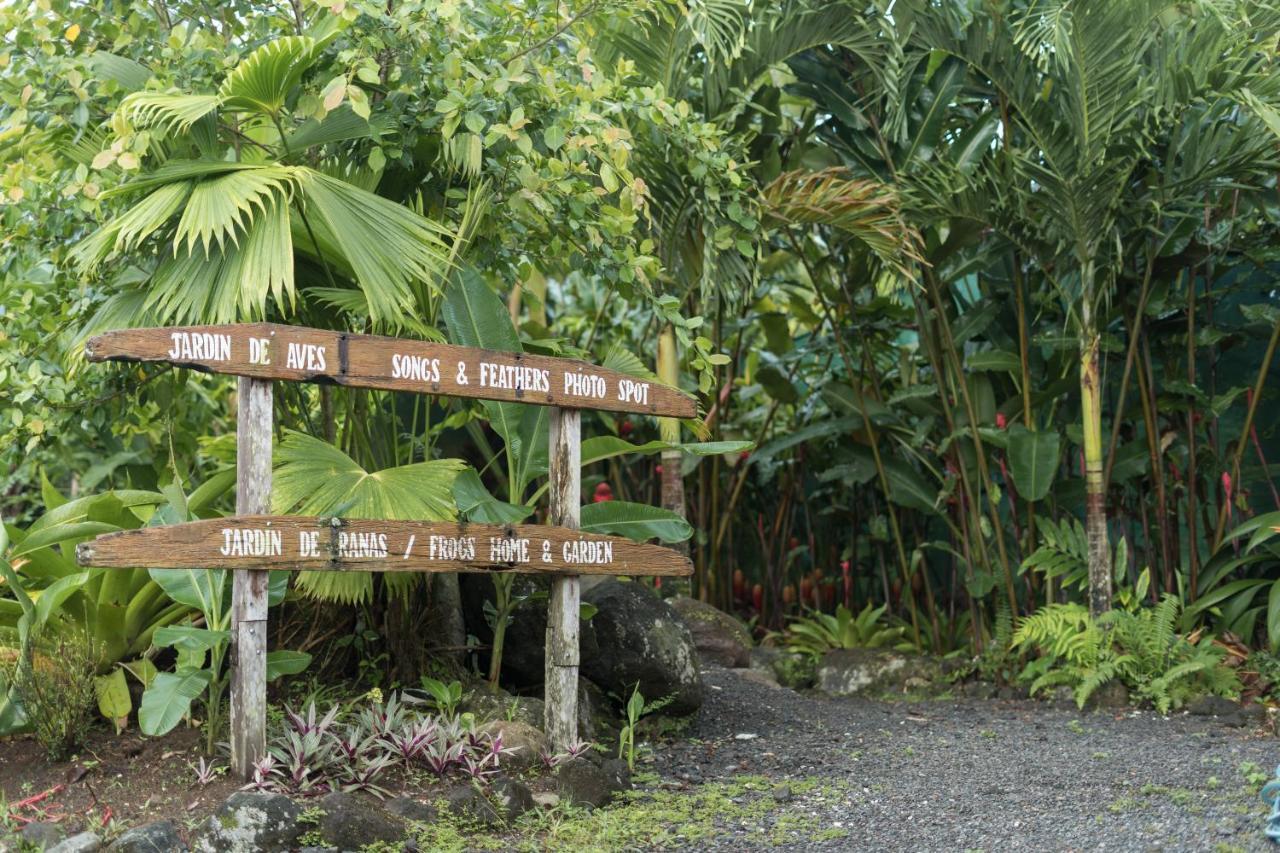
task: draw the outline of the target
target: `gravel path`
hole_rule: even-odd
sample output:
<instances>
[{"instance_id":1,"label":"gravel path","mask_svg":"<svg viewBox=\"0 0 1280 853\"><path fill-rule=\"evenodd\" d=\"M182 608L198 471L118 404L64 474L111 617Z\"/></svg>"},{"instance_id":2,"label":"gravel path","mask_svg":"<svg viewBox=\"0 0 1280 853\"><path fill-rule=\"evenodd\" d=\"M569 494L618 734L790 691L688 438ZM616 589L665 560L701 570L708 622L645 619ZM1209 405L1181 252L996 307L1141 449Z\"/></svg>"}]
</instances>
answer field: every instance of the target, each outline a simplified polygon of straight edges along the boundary
<instances>
[{"instance_id":1,"label":"gravel path","mask_svg":"<svg viewBox=\"0 0 1280 853\"><path fill-rule=\"evenodd\" d=\"M1272 850L1261 831L1267 809L1255 793L1280 760L1280 740L1246 728L1230 728L1215 718L1181 715L1165 718L1146 711L1079 713L1036 701L931 700L919 702L821 698L759 683L743 670L705 670L706 704L679 740L656 748L655 768L668 785L691 791L717 785L729 794L711 836L690 840L689 849L732 850L786 849L801 850ZM750 803L772 797L767 809L750 809Z\"/></svg>"}]
</instances>

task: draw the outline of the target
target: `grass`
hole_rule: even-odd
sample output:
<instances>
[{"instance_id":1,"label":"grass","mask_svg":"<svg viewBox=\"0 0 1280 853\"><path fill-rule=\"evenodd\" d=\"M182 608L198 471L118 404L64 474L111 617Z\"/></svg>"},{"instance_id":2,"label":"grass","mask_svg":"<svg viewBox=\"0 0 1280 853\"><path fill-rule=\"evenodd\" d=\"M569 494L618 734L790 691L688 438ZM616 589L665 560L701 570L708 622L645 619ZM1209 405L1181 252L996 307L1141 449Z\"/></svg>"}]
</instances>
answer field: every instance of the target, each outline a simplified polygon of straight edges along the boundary
<instances>
[{"instance_id":1,"label":"grass","mask_svg":"<svg viewBox=\"0 0 1280 853\"><path fill-rule=\"evenodd\" d=\"M763 776L743 774L722 782L710 783L687 790L648 789L632 791L606 809L591 812L565 804L527 812L504 831L487 831L452 818L445 812L432 824L416 824L414 834L420 849L456 853L466 850L569 851L598 851L641 848L647 849L684 848L723 834L727 827L740 827L750 833L766 833L772 842L802 847L846 837L849 831L843 827L815 825L808 808L798 813L770 796L777 782ZM852 789L846 783L808 777L786 781L796 799L804 798L808 807L843 802Z\"/></svg>"}]
</instances>

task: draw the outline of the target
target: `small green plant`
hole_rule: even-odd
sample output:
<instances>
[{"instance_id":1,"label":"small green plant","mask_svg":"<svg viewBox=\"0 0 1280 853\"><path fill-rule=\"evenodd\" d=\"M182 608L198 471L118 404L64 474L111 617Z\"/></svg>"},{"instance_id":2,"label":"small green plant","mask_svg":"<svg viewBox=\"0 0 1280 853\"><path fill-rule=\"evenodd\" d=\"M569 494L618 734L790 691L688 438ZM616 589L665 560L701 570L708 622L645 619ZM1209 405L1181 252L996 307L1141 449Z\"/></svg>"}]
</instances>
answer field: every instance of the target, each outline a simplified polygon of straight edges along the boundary
<instances>
[{"instance_id":1,"label":"small green plant","mask_svg":"<svg viewBox=\"0 0 1280 853\"><path fill-rule=\"evenodd\" d=\"M849 609L840 604L835 615L814 611L807 616L798 618L787 627L784 634L784 642L790 650L818 657L834 649L873 648L894 648L906 651L914 648L910 642L904 639L905 627L889 626L882 621L886 607L873 608L870 602L856 617Z\"/></svg>"},{"instance_id":2,"label":"small green plant","mask_svg":"<svg viewBox=\"0 0 1280 853\"><path fill-rule=\"evenodd\" d=\"M629 769L634 770L635 727L643 716L656 712L673 701L674 696L668 696L647 704L639 689L638 682L626 704L625 709L625 723L619 736L619 745L618 758L626 757Z\"/></svg>"},{"instance_id":3,"label":"small green plant","mask_svg":"<svg viewBox=\"0 0 1280 853\"><path fill-rule=\"evenodd\" d=\"M0 680L11 685L26 714L36 738L51 761L62 761L85 743L95 715L95 667L98 653L90 636L80 632L34 637L25 655L19 653Z\"/></svg>"},{"instance_id":4,"label":"small green plant","mask_svg":"<svg viewBox=\"0 0 1280 853\"><path fill-rule=\"evenodd\" d=\"M1261 786L1271 778L1269 774L1262 769L1256 762L1250 761L1245 761L1240 764L1238 768L1239 773L1243 776L1247 784L1254 787Z\"/></svg>"},{"instance_id":5,"label":"small green plant","mask_svg":"<svg viewBox=\"0 0 1280 853\"><path fill-rule=\"evenodd\" d=\"M1074 603L1048 605L1023 621L1013 636L1014 649L1039 651L1039 657L1027 665L1020 677L1033 693L1059 685L1072 688L1077 705L1082 708L1097 689L1114 679L1122 682L1138 697L1150 701L1160 713L1168 713L1196 696L1208 693L1229 696L1237 694L1241 684L1235 672L1223 663L1224 652L1206 635L1194 643L1175 631L1181 601L1167 594L1156 607L1111 611L1094 620L1084 606Z\"/></svg>"},{"instance_id":6,"label":"small green plant","mask_svg":"<svg viewBox=\"0 0 1280 853\"><path fill-rule=\"evenodd\" d=\"M422 689L430 695L432 704L440 714L448 718L456 717L456 711L462 696L462 686L460 681L455 680L447 684L425 675L420 678Z\"/></svg>"},{"instance_id":7,"label":"small green plant","mask_svg":"<svg viewBox=\"0 0 1280 853\"><path fill-rule=\"evenodd\" d=\"M1086 731L1082 723L1078 719L1073 719L1067 723L1066 728L1073 733L1078 735L1082 735L1086 733Z\"/></svg>"}]
</instances>

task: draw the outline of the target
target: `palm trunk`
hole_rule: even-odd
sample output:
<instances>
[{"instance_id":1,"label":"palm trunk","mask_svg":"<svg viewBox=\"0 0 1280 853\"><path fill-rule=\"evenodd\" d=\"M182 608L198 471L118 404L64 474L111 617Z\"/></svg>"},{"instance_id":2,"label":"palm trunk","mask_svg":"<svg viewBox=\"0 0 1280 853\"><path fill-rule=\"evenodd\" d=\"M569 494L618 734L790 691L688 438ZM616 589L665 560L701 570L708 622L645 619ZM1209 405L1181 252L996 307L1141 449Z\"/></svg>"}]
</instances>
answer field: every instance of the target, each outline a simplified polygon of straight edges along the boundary
<instances>
[{"instance_id":1,"label":"palm trunk","mask_svg":"<svg viewBox=\"0 0 1280 853\"><path fill-rule=\"evenodd\" d=\"M661 453L662 466L661 483L661 504L663 508L674 512L682 517L686 517L684 486L681 474L682 454L678 449L668 449ZM673 387L678 385L678 363L675 337L672 328L668 325L660 333L658 350L657 371L660 381ZM680 440L680 428L678 418L659 418L660 437L666 444L677 445ZM687 541L673 546L687 555L689 546Z\"/></svg>"},{"instance_id":2,"label":"palm trunk","mask_svg":"<svg viewBox=\"0 0 1280 853\"><path fill-rule=\"evenodd\" d=\"M1089 595L1090 611L1095 617L1111 609L1112 588L1110 547L1106 516L1103 447L1102 437L1099 358L1099 335L1086 318L1084 344L1081 357L1081 391L1086 483L1086 524L1089 558Z\"/></svg>"}]
</instances>

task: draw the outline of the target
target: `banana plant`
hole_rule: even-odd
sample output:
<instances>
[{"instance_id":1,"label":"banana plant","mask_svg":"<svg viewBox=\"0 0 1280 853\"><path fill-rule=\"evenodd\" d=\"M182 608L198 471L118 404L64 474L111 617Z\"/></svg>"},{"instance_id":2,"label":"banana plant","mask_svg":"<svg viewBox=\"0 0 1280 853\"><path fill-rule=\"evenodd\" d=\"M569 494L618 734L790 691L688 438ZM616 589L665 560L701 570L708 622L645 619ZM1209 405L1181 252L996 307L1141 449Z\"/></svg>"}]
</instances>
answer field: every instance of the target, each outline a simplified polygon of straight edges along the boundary
<instances>
[{"instance_id":1,"label":"banana plant","mask_svg":"<svg viewBox=\"0 0 1280 853\"><path fill-rule=\"evenodd\" d=\"M469 520L496 523L516 523L534 514L537 500L546 492L546 485L530 491L535 480L548 474L548 407L486 401L480 403L489 423L504 443L506 501L497 500L485 487L478 472L468 470L454 482L454 496L460 510ZM473 268L460 269L446 288L443 314L451 341L456 344L510 352L523 352L521 340L508 311L494 291ZM580 517L581 530L624 536L641 542L654 538L666 543L683 541L692 535L692 526L675 512L647 505L620 501L607 501L582 506ZM490 682L496 684L500 674L505 631L513 613L528 597L513 595L513 574L493 574L494 600L485 610L494 633L489 675ZM654 453L676 446L662 440L636 446L612 435L585 440L582 444L582 465L631 452ZM749 443L719 442L681 447L702 454L731 452L749 447ZM614 358L610 366L656 380L636 358Z\"/></svg>"}]
</instances>

